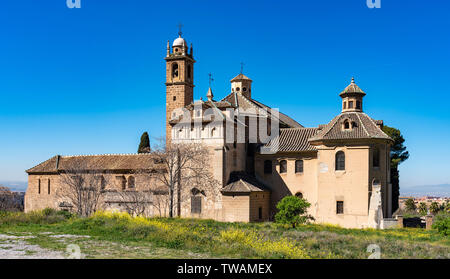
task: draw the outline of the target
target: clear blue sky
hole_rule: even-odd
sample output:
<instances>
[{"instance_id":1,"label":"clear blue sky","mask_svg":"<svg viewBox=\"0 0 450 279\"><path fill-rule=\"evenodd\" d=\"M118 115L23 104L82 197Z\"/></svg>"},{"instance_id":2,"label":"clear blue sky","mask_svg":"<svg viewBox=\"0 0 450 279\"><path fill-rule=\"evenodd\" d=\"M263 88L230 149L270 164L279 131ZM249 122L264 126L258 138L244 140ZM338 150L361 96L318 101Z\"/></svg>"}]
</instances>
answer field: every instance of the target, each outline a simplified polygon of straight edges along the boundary
<instances>
[{"instance_id":1,"label":"clear blue sky","mask_svg":"<svg viewBox=\"0 0 450 279\"><path fill-rule=\"evenodd\" d=\"M340 110L339 92L349 84L351 77L355 76L357 84L366 91L365 112L376 119L383 119L385 124L399 128L403 132L411 158L401 166L401 186L450 183L450 128L450 30L450 1L424 0L382 0L382 9L368 9L365 0L225 1L198 0L186 1L108 0L81 0L82 9L67 9L65 0L3 0L0 9L0 90L1 97L0 128L0 180L26 180L25 170L55 155L114 153L136 153L141 132L147 131L155 138L164 134L165 108L165 70L164 59L167 41L177 38L177 23L183 21L185 39L193 44L197 62L195 70L195 99L206 95L209 71L216 77L213 87L217 99L230 91L229 80L239 73L241 60L245 63L245 73L254 80L253 97L290 115L305 126L315 126L329 122Z\"/></svg>"}]
</instances>

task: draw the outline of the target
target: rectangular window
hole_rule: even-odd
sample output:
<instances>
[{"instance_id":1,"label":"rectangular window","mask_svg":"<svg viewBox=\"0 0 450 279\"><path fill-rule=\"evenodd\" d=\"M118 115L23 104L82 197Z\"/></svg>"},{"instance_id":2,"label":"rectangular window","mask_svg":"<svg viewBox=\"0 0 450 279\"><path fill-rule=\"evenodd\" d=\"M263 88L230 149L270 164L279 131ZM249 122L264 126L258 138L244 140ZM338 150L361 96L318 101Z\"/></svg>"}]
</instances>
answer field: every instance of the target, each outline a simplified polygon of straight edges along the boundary
<instances>
[{"instance_id":1,"label":"rectangular window","mask_svg":"<svg viewBox=\"0 0 450 279\"><path fill-rule=\"evenodd\" d=\"M375 148L373 151L373 167L380 167L380 152L378 148Z\"/></svg>"},{"instance_id":2,"label":"rectangular window","mask_svg":"<svg viewBox=\"0 0 450 279\"><path fill-rule=\"evenodd\" d=\"M201 212L201 196L192 196L191 199L191 213L194 214L200 214Z\"/></svg>"},{"instance_id":3,"label":"rectangular window","mask_svg":"<svg viewBox=\"0 0 450 279\"><path fill-rule=\"evenodd\" d=\"M303 173L303 160L299 160L295 161L295 172L298 173Z\"/></svg>"},{"instance_id":4,"label":"rectangular window","mask_svg":"<svg viewBox=\"0 0 450 279\"><path fill-rule=\"evenodd\" d=\"M281 162L280 160L280 173L286 173L287 171L287 162L286 160L282 160Z\"/></svg>"},{"instance_id":5,"label":"rectangular window","mask_svg":"<svg viewBox=\"0 0 450 279\"><path fill-rule=\"evenodd\" d=\"M261 220L263 219L262 214L262 207L259 207L258 210L258 219Z\"/></svg>"},{"instance_id":6,"label":"rectangular window","mask_svg":"<svg viewBox=\"0 0 450 279\"><path fill-rule=\"evenodd\" d=\"M336 214L343 214L344 212L344 202L342 201L337 201L336 206Z\"/></svg>"},{"instance_id":7,"label":"rectangular window","mask_svg":"<svg viewBox=\"0 0 450 279\"><path fill-rule=\"evenodd\" d=\"M42 180L38 179L38 194L42 193L41 192L41 181Z\"/></svg>"},{"instance_id":8,"label":"rectangular window","mask_svg":"<svg viewBox=\"0 0 450 279\"><path fill-rule=\"evenodd\" d=\"M50 186L51 188L50 183L50 179L48 179L48 194L50 195L51 189Z\"/></svg>"},{"instance_id":9,"label":"rectangular window","mask_svg":"<svg viewBox=\"0 0 450 279\"><path fill-rule=\"evenodd\" d=\"M352 109L353 107L353 101L349 101L349 109Z\"/></svg>"},{"instance_id":10,"label":"rectangular window","mask_svg":"<svg viewBox=\"0 0 450 279\"><path fill-rule=\"evenodd\" d=\"M272 161L270 160L266 160L264 163L264 173L267 174L271 174L272 172Z\"/></svg>"}]
</instances>

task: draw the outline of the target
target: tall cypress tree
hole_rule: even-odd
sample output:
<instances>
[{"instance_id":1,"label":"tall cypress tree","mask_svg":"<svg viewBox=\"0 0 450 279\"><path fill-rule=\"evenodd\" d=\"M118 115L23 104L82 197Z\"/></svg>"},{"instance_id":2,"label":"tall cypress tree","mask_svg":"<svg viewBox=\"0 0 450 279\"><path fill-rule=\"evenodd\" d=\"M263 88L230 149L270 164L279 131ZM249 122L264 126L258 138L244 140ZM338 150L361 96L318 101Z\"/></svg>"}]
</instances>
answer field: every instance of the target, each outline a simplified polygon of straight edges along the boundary
<instances>
[{"instance_id":1,"label":"tall cypress tree","mask_svg":"<svg viewBox=\"0 0 450 279\"><path fill-rule=\"evenodd\" d=\"M140 142L138 149L138 153L150 153L151 151L150 145L150 141L149 136L147 132L144 132L141 137Z\"/></svg>"},{"instance_id":2,"label":"tall cypress tree","mask_svg":"<svg viewBox=\"0 0 450 279\"><path fill-rule=\"evenodd\" d=\"M405 140L398 129L387 126L383 126L383 131L394 140L394 144L391 148L391 172L392 194L392 213L398 209L398 199L400 194L399 177L400 177L398 167L400 164L409 158L409 153L404 145Z\"/></svg>"}]
</instances>

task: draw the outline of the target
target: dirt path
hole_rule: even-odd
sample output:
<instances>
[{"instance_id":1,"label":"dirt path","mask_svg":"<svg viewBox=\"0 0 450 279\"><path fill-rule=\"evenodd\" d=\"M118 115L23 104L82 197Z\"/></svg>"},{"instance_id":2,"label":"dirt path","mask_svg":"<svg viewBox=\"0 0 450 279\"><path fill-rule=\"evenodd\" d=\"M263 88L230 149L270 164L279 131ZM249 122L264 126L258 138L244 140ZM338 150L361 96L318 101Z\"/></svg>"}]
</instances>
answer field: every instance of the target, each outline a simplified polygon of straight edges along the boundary
<instances>
[{"instance_id":1,"label":"dirt path","mask_svg":"<svg viewBox=\"0 0 450 279\"><path fill-rule=\"evenodd\" d=\"M32 236L17 236L0 234L0 259L62 259L66 258L64 253L41 248L40 246L27 243L24 239L31 238L35 238Z\"/></svg>"}]
</instances>

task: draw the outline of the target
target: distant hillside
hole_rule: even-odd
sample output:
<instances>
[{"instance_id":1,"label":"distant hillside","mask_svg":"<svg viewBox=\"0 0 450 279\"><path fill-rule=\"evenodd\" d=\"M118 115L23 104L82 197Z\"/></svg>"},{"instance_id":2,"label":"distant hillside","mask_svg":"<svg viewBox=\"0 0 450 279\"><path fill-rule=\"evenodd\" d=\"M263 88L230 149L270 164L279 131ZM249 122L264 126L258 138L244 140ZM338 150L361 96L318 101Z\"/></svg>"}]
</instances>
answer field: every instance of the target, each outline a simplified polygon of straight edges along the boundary
<instances>
[{"instance_id":1,"label":"distant hillside","mask_svg":"<svg viewBox=\"0 0 450 279\"><path fill-rule=\"evenodd\" d=\"M400 189L401 194L399 195L404 196L429 196L446 197L450 197L450 184L443 184L439 185L425 185L421 186L405 187Z\"/></svg>"},{"instance_id":2,"label":"distant hillside","mask_svg":"<svg viewBox=\"0 0 450 279\"><path fill-rule=\"evenodd\" d=\"M16 192L25 192L27 188L28 183L23 181L0 181L0 185L2 185L11 189L11 191Z\"/></svg>"}]
</instances>

